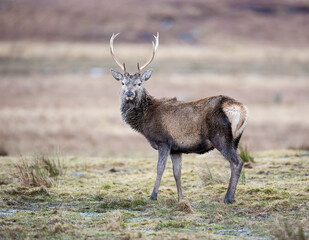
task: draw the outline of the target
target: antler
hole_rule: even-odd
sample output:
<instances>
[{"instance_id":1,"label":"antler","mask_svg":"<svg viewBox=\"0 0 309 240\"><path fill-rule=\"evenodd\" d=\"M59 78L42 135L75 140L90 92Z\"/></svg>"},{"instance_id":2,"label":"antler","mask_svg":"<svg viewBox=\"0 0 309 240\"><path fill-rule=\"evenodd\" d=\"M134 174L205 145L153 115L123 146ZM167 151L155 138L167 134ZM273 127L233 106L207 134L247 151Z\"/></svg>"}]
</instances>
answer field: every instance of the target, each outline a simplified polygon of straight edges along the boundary
<instances>
[{"instance_id":1,"label":"antler","mask_svg":"<svg viewBox=\"0 0 309 240\"><path fill-rule=\"evenodd\" d=\"M121 33L114 34L114 32L110 40L110 51L112 56L114 60L121 69L125 72L126 72L126 70L125 63L121 64L119 60L116 57L114 53L113 44L114 39Z\"/></svg>"},{"instance_id":2,"label":"antler","mask_svg":"<svg viewBox=\"0 0 309 240\"><path fill-rule=\"evenodd\" d=\"M155 39L155 44L153 41L152 43L153 47L153 51L152 56L149 61L145 63L142 67L139 67L139 63L138 62L137 67L140 74L142 70L151 63L154 58L156 52L159 45L159 34L157 31L157 36L153 35Z\"/></svg>"}]
</instances>

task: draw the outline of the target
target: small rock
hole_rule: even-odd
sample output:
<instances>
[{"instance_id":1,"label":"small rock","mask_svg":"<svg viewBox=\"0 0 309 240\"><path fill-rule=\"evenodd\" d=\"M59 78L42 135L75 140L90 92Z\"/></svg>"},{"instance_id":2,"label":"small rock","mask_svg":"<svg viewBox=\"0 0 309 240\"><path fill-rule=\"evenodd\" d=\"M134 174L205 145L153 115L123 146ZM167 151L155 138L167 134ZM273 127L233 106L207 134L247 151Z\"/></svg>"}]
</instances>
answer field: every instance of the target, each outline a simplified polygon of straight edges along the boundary
<instances>
[{"instance_id":1,"label":"small rock","mask_svg":"<svg viewBox=\"0 0 309 240\"><path fill-rule=\"evenodd\" d=\"M120 171L118 170L114 167L112 168L108 171L114 173Z\"/></svg>"},{"instance_id":2,"label":"small rock","mask_svg":"<svg viewBox=\"0 0 309 240\"><path fill-rule=\"evenodd\" d=\"M82 177L85 175L83 173L75 172L77 173L73 173L72 176L75 177Z\"/></svg>"},{"instance_id":3,"label":"small rock","mask_svg":"<svg viewBox=\"0 0 309 240\"><path fill-rule=\"evenodd\" d=\"M246 168L252 169L254 167L250 164L252 163L245 163L244 166Z\"/></svg>"}]
</instances>

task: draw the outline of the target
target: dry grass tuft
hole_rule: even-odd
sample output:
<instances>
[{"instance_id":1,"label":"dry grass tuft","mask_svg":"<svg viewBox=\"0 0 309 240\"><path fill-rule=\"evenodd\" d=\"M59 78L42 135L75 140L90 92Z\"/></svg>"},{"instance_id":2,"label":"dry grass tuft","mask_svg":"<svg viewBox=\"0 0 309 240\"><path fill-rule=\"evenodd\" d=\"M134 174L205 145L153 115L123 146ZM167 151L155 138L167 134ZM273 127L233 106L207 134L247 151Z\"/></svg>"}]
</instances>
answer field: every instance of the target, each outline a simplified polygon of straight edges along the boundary
<instances>
[{"instance_id":1,"label":"dry grass tuft","mask_svg":"<svg viewBox=\"0 0 309 240\"><path fill-rule=\"evenodd\" d=\"M110 231L119 231L123 226L121 214L119 210L116 211L112 213L111 214L109 220L108 218L109 223L107 224L106 229Z\"/></svg>"},{"instance_id":2,"label":"dry grass tuft","mask_svg":"<svg viewBox=\"0 0 309 240\"><path fill-rule=\"evenodd\" d=\"M131 236L131 234L130 233L126 233L122 238L122 240L128 240L132 239Z\"/></svg>"},{"instance_id":3,"label":"dry grass tuft","mask_svg":"<svg viewBox=\"0 0 309 240\"><path fill-rule=\"evenodd\" d=\"M209 220L210 225L211 224L214 223L218 223L224 221L225 218L226 220L226 210L222 208L223 209L217 209L214 214L212 214Z\"/></svg>"},{"instance_id":4,"label":"dry grass tuft","mask_svg":"<svg viewBox=\"0 0 309 240\"><path fill-rule=\"evenodd\" d=\"M40 195L44 195L48 196L49 194L47 190L44 186L40 186L40 187L32 189L30 189L24 193L26 194L24 195L33 196Z\"/></svg>"},{"instance_id":5,"label":"dry grass tuft","mask_svg":"<svg viewBox=\"0 0 309 240\"><path fill-rule=\"evenodd\" d=\"M0 224L0 239L25 239L25 234L24 230L21 225L13 226L9 225L5 226Z\"/></svg>"},{"instance_id":6,"label":"dry grass tuft","mask_svg":"<svg viewBox=\"0 0 309 240\"><path fill-rule=\"evenodd\" d=\"M16 172L16 176L19 180L22 185L29 187L33 187L42 186L51 187L53 184L53 179L49 177L47 173L41 167L39 162L30 163L25 160L20 164L15 165Z\"/></svg>"},{"instance_id":7,"label":"dry grass tuft","mask_svg":"<svg viewBox=\"0 0 309 240\"><path fill-rule=\"evenodd\" d=\"M193 211L189 202L190 201L184 200L183 200L179 202L178 201L177 205L180 211L181 211L191 214L195 212Z\"/></svg>"},{"instance_id":8,"label":"dry grass tuft","mask_svg":"<svg viewBox=\"0 0 309 240\"><path fill-rule=\"evenodd\" d=\"M47 196L50 194L44 186L39 186L41 187L36 187L29 189L26 187L16 187L9 189L5 191L7 194L14 195L34 196L36 196L40 195Z\"/></svg>"},{"instance_id":9,"label":"dry grass tuft","mask_svg":"<svg viewBox=\"0 0 309 240\"><path fill-rule=\"evenodd\" d=\"M50 176L51 177L63 176L65 173L64 167L62 162L60 161L59 157L53 158L47 157L49 156L41 155L43 156L39 157L39 161L41 160L43 164L43 167L46 169Z\"/></svg>"},{"instance_id":10,"label":"dry grass tuft","mask_svg":"<svg viewBox=\"0 0 309 240\"><path fill-rule=\"evenodd\" d=\"M280 219L282 220L278 220L278 221L275 225L271 225L271 232L273 236L274 239L281 240L306 240L308 236L306 236L302 225L301 223L288 223L287 221Z\"/></svg>"},{"instance_id":11,"label":"dry grass tuft","mask_svg":"<svg viewBox=\"0 0 309 240\"><path fill-rule=\"evenodd\" d=\"M44 186L40 186L40 187L34 189L30 189L27 193L29 196L40 195L49 195L49 193L45 187Z\"/></svg>"},{"instance_id":12,"label":"dry grass tuft","mask_svg":"<svg viewBox=\"0 0 309 240\"><path fill-rule=\"evenodd\" d=\"M64 167L59 158L57 160L53 158L43 155L40 156L36 156L34 160L23 159L21 164L16 164L15 167L16 172L14 174L15 177L18 178L21 184L27 187L39 187L41 186L50 187L54 184L54 180L59 176L64 176Z\"/></svg>"},{"instance_id":13,"label":"dry grass tuft","mask_svg":"<svg viewBox=\"0 0 309 240\"><path fill-rule=\"evenodd\" d=\"M58 233L64 231L63 227L61 223L57 223L52 227L51 231L54 233Z\"/></svg>"},{"instance_id":14,"label":"dry grass tuft","mask_svg":"<svg viewBox=\"0 0 309 240\"><path fill-rule=\"evenodd\" d=\"M0 186L3 185L8 185L11 181L10 177L4 174L0 174Z\"/></svg>"},{"instance_id":15,"label":"dry grass tuft","mask_svg":"<svg viewBox=\"0 0 309 240\"><path fill-rule=\"evenodd\" d=\"M176 205L177 204L177 200L174 198L165 198L167 199L163 199L162 201L164 205L168 207L172 207Z\"/></svg>"},{"instance_id":16,"label":"dry grass tuft","mask_svg":"<svg viewBox=\"0 0 309 240\"><path fill-rule=\"evenodd\" d=\"M228 183L228 174L227 174L224 172L220 172L216 170L212 169L211 170L207 164L206 167L207 165L206 169L202 169L197 172L197 173L199 177L205 185L218 184L224 184Z\"/></svg>"}]
</instances>

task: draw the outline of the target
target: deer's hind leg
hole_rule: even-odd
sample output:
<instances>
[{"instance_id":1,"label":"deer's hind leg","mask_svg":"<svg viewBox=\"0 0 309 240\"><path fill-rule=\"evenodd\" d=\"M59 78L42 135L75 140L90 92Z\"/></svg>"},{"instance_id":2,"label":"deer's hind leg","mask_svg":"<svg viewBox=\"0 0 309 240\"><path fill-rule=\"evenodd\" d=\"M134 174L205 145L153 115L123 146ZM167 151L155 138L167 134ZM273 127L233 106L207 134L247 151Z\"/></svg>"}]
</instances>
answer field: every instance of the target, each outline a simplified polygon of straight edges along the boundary
<instances>
[{"instance_id":1,"label":"deer's hind leg","mask_svg":"<svg viewBox=\"0 0 309 240\"><path fill-rule=\"evenodd\" d=\"M178 197L178 201L180 201L183 199L181 183L181 177L182 159L182 155L179 153L172 154L172 152L170 155L172 160L173 168L173 173L176 184Z\"/></svg>"},{"instance_id":2,"label":"deer's hind leg","mask_svg":"<svg viewBox=\"0 0 309 240\"><path fill-rule=\"evenodd\" d=\"M220 136L218 133L211 141L214 147L229 161L231 170L231 175L227 192L224 199L224 203L232 203L234 200L234 196L237 185L241 172L243 164L243 163L242 159L238 156L234 141L232 137L224 136Z\"/></svg>"},{"instance_id":3,"label":"deer's hind leg","mask_svg":"<svg viewBox=\"0 0 309 240\"><path fill-rule=\"evenodd\" d=\"M231 169L231 175L227 192L224 199L224 203L232 203L234 200L234 196L237 185L241 172L243 164L243 162L241 158L238 155L235 149L231 148L221 154L225 155L223 156L229 160Z\"/></svg>"}]
</instances>

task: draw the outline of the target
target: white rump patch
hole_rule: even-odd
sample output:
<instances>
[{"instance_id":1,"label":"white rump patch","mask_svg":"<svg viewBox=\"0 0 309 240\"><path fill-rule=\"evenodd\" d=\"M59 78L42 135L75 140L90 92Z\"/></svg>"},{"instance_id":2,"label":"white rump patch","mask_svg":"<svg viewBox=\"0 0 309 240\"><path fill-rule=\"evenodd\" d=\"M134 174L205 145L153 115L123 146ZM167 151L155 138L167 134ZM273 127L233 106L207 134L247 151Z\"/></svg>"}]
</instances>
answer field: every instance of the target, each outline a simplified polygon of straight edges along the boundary
<instances>
[{"instance_id":1,"label":"white rump patch","mask_svg":"<svg viewBox=\"0 0 309 240\"><path fill-rule=\"evenodd\" d=\"M231 123L231 128L234 139L238 137L243 131L246 125L247 118L248 114L247 108L245 106L241 105L236 105L232 104L230 105L223 108L223 109L226 114L228 118Z\"/></svg>"}]
</instances>

